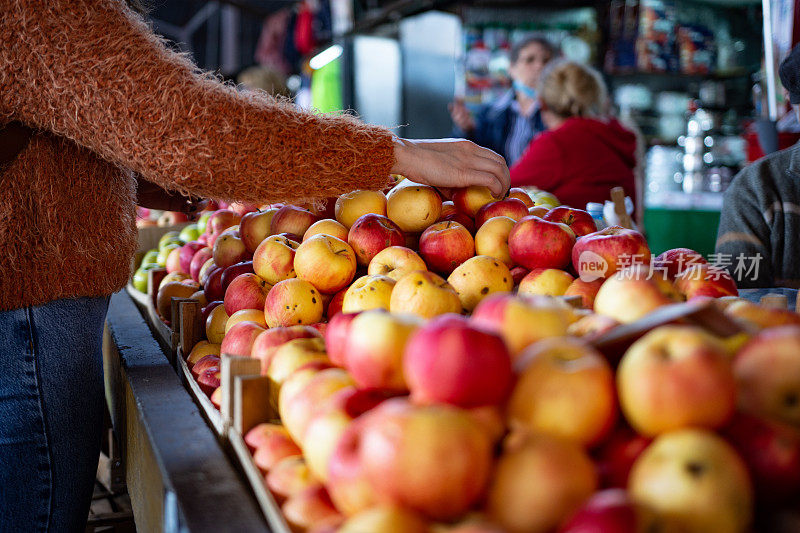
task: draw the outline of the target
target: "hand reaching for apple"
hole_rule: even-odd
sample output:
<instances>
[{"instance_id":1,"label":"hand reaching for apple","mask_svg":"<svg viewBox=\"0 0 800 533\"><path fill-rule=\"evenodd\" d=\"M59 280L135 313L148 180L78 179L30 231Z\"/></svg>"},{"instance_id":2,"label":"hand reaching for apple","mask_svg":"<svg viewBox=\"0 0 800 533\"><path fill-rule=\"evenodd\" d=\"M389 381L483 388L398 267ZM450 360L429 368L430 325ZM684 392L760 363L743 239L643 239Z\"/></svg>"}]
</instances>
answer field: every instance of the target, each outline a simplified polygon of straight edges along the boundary
<instances>
[{"instance_id":1,"label":"hand reaching for apple","mask_svg":"<svg viewBox=\"0 0 800 533\"><path fill-rule=\"evenodd\" d=\"M474 185L487 186L497 198L504 197L510 185L510 173L504 158L496 153L463 139L449 139L415 140L395 138L395 154L396 162L391 171L394 174L401 174L415 182L429 185L443 189L459 188Z\"/></svg>"}]
</instances>

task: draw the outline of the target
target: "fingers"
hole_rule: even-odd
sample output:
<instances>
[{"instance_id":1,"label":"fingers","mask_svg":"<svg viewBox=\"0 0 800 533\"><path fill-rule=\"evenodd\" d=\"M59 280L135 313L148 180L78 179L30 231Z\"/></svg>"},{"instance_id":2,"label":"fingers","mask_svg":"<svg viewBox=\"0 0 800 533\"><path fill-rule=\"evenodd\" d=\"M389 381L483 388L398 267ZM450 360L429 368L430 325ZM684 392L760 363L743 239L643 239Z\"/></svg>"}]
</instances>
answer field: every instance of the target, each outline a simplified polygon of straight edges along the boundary
<instances>
[{"instance_id":1,"label":"fingers","mask_svg":"<svg viewBox=\"0 0 800 533\"><path fill-rule=\"evenodd\" d=\"M491 150L477 146L473 143L469 143L475 162L476 168L490 173L496 176L501 188L499 192L494 190L492 191L503 198L510 186L510 173L508 167L504 158L498 154Z\"/></svg>"},{"instance_id":2,"label":"fingers","mask_svg":"<svg viewBox=\"0 0 800 533\"><path fill-rule=\"evenodd\" d=\"M506 189L495 173L474 169L465 172L464 177L465 181L470 185L487 186L495 197L502 197L505 193Z\"/></svg>"}]
</instances>

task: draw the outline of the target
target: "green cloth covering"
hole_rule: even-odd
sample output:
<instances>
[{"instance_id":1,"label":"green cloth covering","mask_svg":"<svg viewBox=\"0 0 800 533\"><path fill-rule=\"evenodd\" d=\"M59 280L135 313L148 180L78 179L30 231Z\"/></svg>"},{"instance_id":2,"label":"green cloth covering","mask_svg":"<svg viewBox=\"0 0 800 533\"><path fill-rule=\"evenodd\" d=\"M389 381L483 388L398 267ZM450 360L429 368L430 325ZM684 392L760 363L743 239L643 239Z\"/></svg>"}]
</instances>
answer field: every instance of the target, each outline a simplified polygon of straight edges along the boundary
<instances>
[{"instance_id":1,"label":"green cloth covering","mask_svg":"<svg viewBox=\"0 0 800 533\"><path fill-rule=\"evenodd\" d=\"M657 208L645 208L644 219L648 243L654 256L659 254L669 249L683 247L695 250L707 258L714 253L720 217L720 211L692 210L677 210Z\"/></svg>"},{"instance_id":2,"label":"green cloth covering","mask_svg":"<svg viewBox=\"0 0 800 533\"><path fill-rule=\"evenodd\" d=\"M312 105L314 108L324 113L341 111L343 106L341 64L341 58L330 62L312 73L311 85Z\"/></svg>"}]
</instances>

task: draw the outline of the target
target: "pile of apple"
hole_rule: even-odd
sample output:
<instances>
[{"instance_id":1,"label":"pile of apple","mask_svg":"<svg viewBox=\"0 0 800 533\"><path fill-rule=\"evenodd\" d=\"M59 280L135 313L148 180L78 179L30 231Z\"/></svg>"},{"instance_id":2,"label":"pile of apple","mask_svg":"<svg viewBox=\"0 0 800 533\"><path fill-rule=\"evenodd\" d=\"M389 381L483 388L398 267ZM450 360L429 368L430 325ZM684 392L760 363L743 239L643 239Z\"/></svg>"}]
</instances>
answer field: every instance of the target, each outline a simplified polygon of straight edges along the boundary
<instances>
[{"instance_id":1,"label":"pile of apple","mask_svg":"<svg viewBox=\"0 0 800 533\"><path fill-rule=\"evenodd\" d=\"M408 532L748 531L762 509L769 517L800 499L800 315L739 300L734 282L689 249L670 250L651 263L648 246L640 233L615 227L598 231L587 212L562 206L543 192L535 200L519 189L499 201L483 188L460 189L448 203L431 187L401 184L387 192L358 191L338 197L332 214L288 205L274 206L242 215L223 209L209 215L203 235L167 254L167 276L158 289L158 311L167 320L173 295L200 299L207 335L186 357L198 385L218 406L220 353L257 358L271 382L281 424L260 424L244 437L291 527L297 531ZM597 336L679 300L713 297L747 332L724 340L688 324L656 327L631 345L620 359L608 357L591 346ZM580 309L556 297L580 295ZM597 274L596 281L580 280L584 269Z\"/></svg>"}]
</instances>

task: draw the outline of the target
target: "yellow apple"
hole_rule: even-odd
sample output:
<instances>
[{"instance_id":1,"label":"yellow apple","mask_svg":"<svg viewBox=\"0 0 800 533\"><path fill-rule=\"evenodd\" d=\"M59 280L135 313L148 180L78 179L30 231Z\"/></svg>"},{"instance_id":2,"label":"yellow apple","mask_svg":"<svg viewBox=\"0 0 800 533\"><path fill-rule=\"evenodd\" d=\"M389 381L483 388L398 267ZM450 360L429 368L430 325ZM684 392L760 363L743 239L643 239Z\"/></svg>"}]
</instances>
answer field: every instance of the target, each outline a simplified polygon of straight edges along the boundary
<instances>
[{"instance_id":1,"label":"yellow apple","mask_svg":"<svg viewBox=\"0 0 800 533\"><path fill-rule=\"evenodd\" d=\"M604 357L582 341L568 337L538 341L525 350L516 363L518 378L507 407L510 427L523 427L538 433L545 433L571 440L585 446L591 446L601 441L613 427L617 418L616 391L613 372Z\"/></svg>"},{"instance_id":2,"label":"yellow apple","mask_svg":"<svg viewBox=\"0 0 800 533\"><path fill-rule=\"evenodd\" d=\"M697 327L668 325L654 329L635 342L623 355L617 371L617 385L622 412L633 428L643 435L651 436L686 427L719 428L731 419L735 408L736 388L732 367L724 347L718 340Z\"/></svg>"},{"instance_id":3,"label":"yellow apple","mask_svg":"<svg viewBox=\"0 0 800 533\"><path fill-rule=\"evenodd\" d=\"M396 187L391 190L387 196L387 216L405 232L419 233L438 220L442 207L442 200L434 188L423 185Z\"/></svg>"},{"instance_id":4,"label":"yellow apple","mask_svg":"<svg viewBox=\"0 0 800 533\"><path fill-rule=\"evenodd\" d=\"M510 444L497 461L493 479L489 488L487 505L490 517L510 533L546 533L554 530L577 509L597 489L598 479L594 464L585 451L576 443L548 435L540 434L522 438Z\"/></svg>"},{"instance_id":5,"label":"yellow apple","mask_svg":"<svg viewBox=\"0 0 800 533\"><path fill-rule=\"evenodd\" d=\"M700 429L686 429L663 434L643 451L632 467L628 487L629 492L634 501L651 509L663 525L691 533L737 533L749 531L753 510L753 494L747 469L737 452L721 438L709 431Z\"/></svg>"},{"instance_id":6,"label":"yellow apple","mask_svg":"<svg viewBox=\"0 0 800 533\"><path fill-rule=\"evenodd\" d=\"M346 242L338 238L326 235L316 235L305 241L297 248L294 260L294 266L297 277L312 283L321 293L332 294L346 287L353 279L356 269L356 256L351 246Z\"/></svg>"},{"instance_id":7,"label":"yellow apple","mask_svg":"<svg viewBox=\"0 0 800 533\"><path fill-rule=\"evenodd\" d=\"M282 280L296 277L294 266L294 259L299 243L280 235L272 235L263 240L257 247L253 255L253 272L272 286Z\"/></svg>"},{"instance_id":8,"label":"yellow apple","mask_svg":"<svg viewBox=\"0 0 800 533\"><path fill-rule=\"evenodd\" d=\"M386 216L386 197L381 191L361 190L356 190L342 195L336 200L335 209L335 214L336 220L349 229L358 218L363 215L369 213L373 213Z\"/></svg>"},{"instance_id":9,"label":"yellow apple","mask_svg":"<svg viewBox=\"0 0 800 533\"><path fill-rule=\"evenodd\" d=\"M510 257L508 245L508 236L517 221L505 216L498 216L487 220L477 231L475 235L475 246L477 255L487 255L503 262L507 266L511 268L514 264Z\"/></svg>"},{"instance_id":10,"label":"yellow apple","mask_svg":"<svg viewBox=\"0 0 800 533\"><path fill-rule=\"evenodd\" d=\"M519 285L518 293L522 294L556 296L560 296L564 295L574 279L570 274L562 270L553 268L538 268L530 271L521 281Z\"/></svg>"},{"instance_id":11,"label":"yellow apple","mask_svg":"<svg viewBox=\"0 0 800 533\"><path fill-rule=\"evenodd\" d=\"M268 327L302 325L308 325L320 322L323 314L323 302L320 294L312 284L302 279L292 278L277 283L267 294L264 311L265 319Z\"/></svg>"},{"instance_id":12,"label":"yellow apple","mask_svg":"<svg viewBox=\"0 0 800 533\"><path fill-rule=\"evenodd\" d=\"M366 275L356 280L347 290L344 296L342 308L342 312L351 313L373 309L389 309L392 290L395 284L395 280L386 276L378 275Z\"/></svg>"},{"instance_id":13,"label":"yellow apple","mask_svg":"<svg viewBox=\"0 0 800 533\"><path fill-rule=\"evenodd\" d=\"M332 236L340 239L346 241L348 236L348 230L344 225L333 219L323 219L312 224L308 229L303 236L303 241L305 241L316 235L321 234Z\"/></svg>"},{"instance_id":14,"label":"yellow apple","mask_svg":"<svg viewBox=\"0 0 800 533\"><path fill-rule=\"evenodd\" d=\"M410 249L402 246L392 246L382 250L372 258L368 267L368 274L373 275L383 275L391 278L397 281L406 274L412 271L419 270L426 270L427 268L423 260L417 253Z\"/></svg>"},{"instance_id":15,"label":"yellow apple","mask_svg":"<svg viewBox=\"0 0 800 533\"><path fill-rule=\"evenodd\" d=\"M477 306L480 301L490 294L500 292L510 292L513 288L513 279L507 266L501 261L492 257L481 255L469 259L457 267L450 275L446 281L454 288L458 295L464 310L470 312Z\"/></svg>"},{"instance_id":16,"label":"yellow apple","mask_svg":"<svg viewBox=\"0 0 800 533\"><path fill-rule=\"evenodd\" d=\"M205 327L206 337L210 343L221 345L225 332L225 328L229 317L223 305L219 305L214 307L207 318Z\"/></svg>"},{"instance_id":17,"label":"yellow apple","mask_svg":"<svg viewBox=\"0 0 800 533\"><path fill-rule=\"evenodd\" d=\"M254 322L264 328L267 327L265 316L263 311L258 309L242 309L232 314L225 323L225 333L227 334L230 329L239 322L246 321Z\"/></svg>"},{"instance_id":18,"label":"yellow apple","mask_svg":"<svg viewBox=\"0 0 800 533\"><path fill-rule=\"evenodd\" d=\"M460 313L462 309L461 302L455 290L441 277L431 272L423 271L412 271L399 280L392 291L390 302L390 310L394 313L409 313L425 318L429 318L446 313Z\"/></svg>"}]
</instances>

